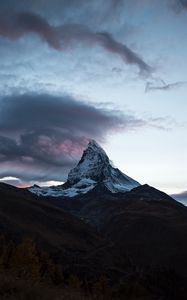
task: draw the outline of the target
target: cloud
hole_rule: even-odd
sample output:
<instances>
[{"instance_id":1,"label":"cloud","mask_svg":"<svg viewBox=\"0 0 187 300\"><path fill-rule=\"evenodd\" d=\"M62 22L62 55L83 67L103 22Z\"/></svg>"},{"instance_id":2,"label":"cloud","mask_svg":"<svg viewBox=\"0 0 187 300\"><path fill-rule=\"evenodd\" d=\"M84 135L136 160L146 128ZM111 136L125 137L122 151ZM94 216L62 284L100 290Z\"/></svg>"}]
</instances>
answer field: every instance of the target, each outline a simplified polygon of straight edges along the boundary
<instances>
[{"instance_id":1,"label":"cloud","mask_svg":"<svg viewBox=\"0 0 187 300\"><path fill-rule=\"evenodd\" d=\"M20 12L10 15L0 16L0 36L5 37L11 40L16 40L27 34L32 33L39 35L41 39L48 43L49 46L59 51L63 51L68 47L77 45L78 43L82 43L87 45L88 47L93 46L100 46L109 52L113 54L117 55L121 57L125 63L130 64L136 65L142 72L149 73L154 70L141 58L133 51L125 45L117 41L112 35L107 32L95 32L83 25L77 24L68 24L56 27L49 24L46 19L37 14L29 12Z\"/></svg>"},{"instance_id":2,"label":"cloud","mask_svg":"<svg viewBox=\"0 0 187 300\"><path fill-rule=\"evenodd\" d=\"M0 184L1 182L17 186L21 183L20 179L15 177L8 176L6 177L0 178Z\"/></svg>"},{"instance_id":3,"label":"cloud","mask_svg":"<svg viewBox=\"0 0 187 300\"><path fill-rule=\"evenodd\" d=\"M158 90L165 91L169 91L174 89L179 88L187 84L185 83L187 82L177 82L166 84L163 80L159 80L160 82L159 86L156 82L148 82L146 83L145 92L155 91Z\"/></svg>"},{"instance_id":4,"label":"cloud","mask_svg":"<svg viewBox=\"0 0 187 300\"><path fill-rule=\"evenodd\" d=\"M149 121L134 116L129 114L124 114L120 111L101 108L72 98L67 96L61 97L46 95L27 94L27 95L5 97L0 100L0 178L10 176L18 178L23 181L31 181L35 180L39 181L60 180L64 180L70 168L74 166L77 161L80 157L83 149L86 145L89 139L93 138L102 143L105 141L108 135L121 131L127 131L149 126ZM157 126L157 120L150 120L150 126Z\"/></svg>"},{"instance_id":5,"label":"cloud","mask_svg":"<svg viewBox=\"0 0 187 300\"><path fill-rule=\"evenodd\" d=\"M176 13L180 13L182 11L187 9L187 0L173 0L171 1L167 0L171 7L174 11Z\"/></svg>"},{"instance_id":6,"label":"cloud","mask_svg":"<svg viewBox=\"0 0 187 300\"><path fill-rule=\"evenodd\" d=\"M179 0L176 2L178 2L185 8L187 8L187 0Z\"/></svg>"},{"instance_id":7,"label":"cloud","mask_svg":"<svg viewBox=\"0 0 187 300\"><path fill-rule=\"evenodd\" d=\"M60 32L65 47L71 43L76 41L78 42L80 41L88 43L89 45L94 44L102 46L104 48L111 53L119 55L126 63L131 64L138 66L141 71L146 72L148 73L152 71L152 68L141 59L138 55L125 45L115 40L112 35L109 34L105 32L93 32L84 26L78 25L65 25L61 27Z\"/></svg>"},{"instance_id":8,"label":"cloud","mask_svg":"<svg viewBox=\"0 0 187 300\"><path fill-rule=\"evenodd\" d=\"M172 194L171 197L172 197L178 201L183 203L183 204L187 205L187 191L183 191L183 192L176 194Z\"/></svg>"},{"instance_id":9,"label":"cloud","mask_svg":"<svg viewBox=\"0 0 187 300\"><path fill-rule=\"evenodd\" d=\"M35 33L37 34L44 40L53 48L57 50L61 49L59 37L58 36L55 27L49 25L47 21L39 15L27 12L22 12L24 13L10 14L5 16L3 15L0 16L0 35L9 39L14 40L18 39L24 35L27 34L31 33Z\"/></svg>"},{"instance_id":10,"label":"cloud","mask_svg":"<svg viewBox=\"0 0 187 300\"><path fill-rule=\"evenodd\" d=\"M110 10L114 12L116 10L120 8L121 8L124 3L124 0L111 0L110 6Z\"/></svg>"},{"instance_id":11,"label":"cloud","mask_svg":"<svg viewBox=\"0 0 187 300\"><path fill-rule=\"evenodd\" d=\"M184 8L187 8L187 0L179 0L179 1Z\"/></svg>"},{"instance_id":12,"label":"cloud","mask_svg":"<svg viewBox=\"0 0 187 300\"><path fill-rule=\"evenodd\" d=\"M69 170L76 164L82 153L89 139L94 139L101 143L105 142L108 136L117 132L126 132L151 127L158 129L165 129L166 122L165 118L146 118L137 117L133 114L125 114L120 111L99 107L67 96L61 97L48 95L28 94L18 96L13 96L5 97L0 99L0 178L7 177L14 177L19 179L22 185L33 183L35 181L39 182L52 181L64 181Z\"/></svg>"},{"instance_id":13,"label":"cloud","mask_svg":"<svg viewBox=\"0 0 187 300\"><path fill-rule=\"evenodd\" d=\"M6 176L8 177L4 177L0 178L0 183L6 183L10 185L16 186L22 188L23 188L34 185L47 186L51 186L60 185L64 183L63 181L46 181L42 182L42 181L37 182L36 180L34 181L30 181L28 185L28 182L22 179L21 181L19 178L10 176Z\"/></svg>"},{"instance_id":14,"label":"cloud","mask_svg":"<svg viewBox=\"0 0 187 300\"><path fill-rule=\"evenodd\" d=\"M187 0L176 0L176 5L177 3L178 7L182 8L187 9Z\"/></svg>"},{"instance_id":15,"label":"cloud","mask_svg":"<svg viewBox=\"0 0 187 300\"><path fill-rule=\"evenodd\" d=\"M187 191L183 191L183 192L177 194L173 194L173 196L181 197L182 198L186 198L187 201Z\"/></svg>"}]
</instances>

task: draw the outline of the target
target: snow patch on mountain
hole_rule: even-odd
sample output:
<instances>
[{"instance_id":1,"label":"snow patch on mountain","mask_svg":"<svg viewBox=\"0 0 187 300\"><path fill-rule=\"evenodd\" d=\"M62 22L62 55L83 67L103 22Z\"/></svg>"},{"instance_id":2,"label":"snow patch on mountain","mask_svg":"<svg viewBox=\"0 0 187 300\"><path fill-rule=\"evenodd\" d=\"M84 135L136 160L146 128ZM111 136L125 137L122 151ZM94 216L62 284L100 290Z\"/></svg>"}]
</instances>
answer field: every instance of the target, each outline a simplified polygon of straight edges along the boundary
<instances>
[{"instance_id":1,"label":"snow patch on mountain","mask_svg":"<svg viewBox=\"0 0 187 300\"><path fill-rule=\"evenodd\" d=\"M76 196L80 194L84 194L86 193L95 187L96 183L96 182L90 179L83 179L81 180L71 187L65 189L63 186L63 185L58 186L44 187L34 186L29 188L29 191L38 195L38 196L42 196L61 197L72 197Z\"/></svg>"}]
</instances>

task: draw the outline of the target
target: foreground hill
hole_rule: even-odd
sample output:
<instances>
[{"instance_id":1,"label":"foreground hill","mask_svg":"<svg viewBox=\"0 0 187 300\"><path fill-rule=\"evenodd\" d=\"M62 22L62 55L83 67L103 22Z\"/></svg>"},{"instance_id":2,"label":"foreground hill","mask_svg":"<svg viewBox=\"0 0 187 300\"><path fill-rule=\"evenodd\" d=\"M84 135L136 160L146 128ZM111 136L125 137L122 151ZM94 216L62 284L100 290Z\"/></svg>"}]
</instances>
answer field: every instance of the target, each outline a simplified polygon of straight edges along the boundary
<instances>
[{"instance_id":1,"label":"foreground hill","mask_svg":"<svg viewBox=\"0 0 187 300\"><path fill-rule=\"evenodd\" d=\"M157 190L147 185L143 185L128 192L115 194L109 192L102 187L93 190L83 196L77 196L74 200L68 201L62 198L58 202L55 198L46 200L64 208L66 210L83 220L94 227L116 246L122 256L128 256L134 265L145 268L151 266L156 267L173 268L178 272L187 277L187 242L186 238L187 232L187 208L164 193Z\"/></svg>"},{"instance_id":2,"label":"foreground hill","mask_svg":"<svg viewBox=\"0 0 187 300\"><path fill-rule=\"evenodd\" d=\"M0 234L13 241L19 242L24 238L32 238L39 247L49 252L56 261L63 263L64 267L73 270L77 269L76 265L79 265L79 271L83 270L93 275L96 275L103 272L107 269L114 268L115 263L120 263L124 260L119 260L115 250L106 239L90 226L78 218L65 211L61 208L54 205L53 202L44 201L36 196L27 191L1 183L0 186ZM114 257L116 253L116 258Z\"/></svg>"}]
</instances>

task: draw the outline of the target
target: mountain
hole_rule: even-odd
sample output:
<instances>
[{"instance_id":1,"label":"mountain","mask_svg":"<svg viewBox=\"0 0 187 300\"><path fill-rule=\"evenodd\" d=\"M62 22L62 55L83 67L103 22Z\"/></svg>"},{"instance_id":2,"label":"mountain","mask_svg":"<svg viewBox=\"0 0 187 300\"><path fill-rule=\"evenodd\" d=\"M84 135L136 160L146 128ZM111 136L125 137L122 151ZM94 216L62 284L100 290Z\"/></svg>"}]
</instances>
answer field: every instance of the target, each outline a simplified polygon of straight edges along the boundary
<instances>
[{"instance_id":1,"label":"mountain","mask_svg":"<svg viewBox=\"0 0 187 300\"><path fill-rule=\"evenodd\" d=\"M118 248L120 257L128 257L135 266L143 269L152 268L174 269L178 273L187 278L187 241L186 237L187 233L187 208L182 204L176 201L166 194L148 185L142 185L124 193L113 193L104 188L96 187L84 195L80 195L70 200L66 198L60 198L60 201L55 198L47 198L46 201L51 201L82 220L93 227Z\"/></svg>"},{"instance_id":2,"label":"mountain","mask_svg":"<svg viewBox=\"0 0 187 300\"><path fill-rule=\"evenodd\" d=\"M32 238L39 249L46 250L57 263L62 264L64 275L71 274L76 274L81 280L85 279L91 284L104 276L112 287L114 292L119 289L121 296L116 295L113 299L124 299L123 291L126 299L186 299L184 290L187 276L187 208L164 193L146 185L139 186L124 193L112 193L104 186L97 186L88 192L74 198L40 197L26 190L0 183L0 233L12 242L19 243L24 238ZM135 289L137 296L128 298L129 293L134 294ZM147 290L150 292L147 297Z\"/></svg>"},{"instance_id":3,"label":"mountain","mask_svg":"<svg viewBox=\"0 0 187 300\"><path fill-rule=\"evenodd\" d=\"M95 279L104 274L114 285L124 281L127 283L130 278L136 278L138 271L141 281L145 279L145 285L150 291L156 283L156 295L153 299L182 299L181 294L171 298L172 292L168 296L167 292L173 287L180 287L182 294L187 277L187 207L178 202L168 195L146 184L142 185L112 166L108 157L104 151L95 141L91 141L83 154L81 159L75 168L71 170L65 184L57 187L42 188L38 186L34 186L28 189L21 189L0 183L0 233L18 243L23 237L31 237L39 247L48 251L52 257L63 263L65 270L87 278ZM166 290L167 297L162 297L162 289ZM184 286L179 286L179 282L184 282ZM147 297L139 299L152 299ZM174 282L177 277L179 281ZM163 284L167 285L166 289Z\"/></svg>"},{"instance_id":4,"label":"mountain","mask_svg":"<svg viewBox=\"0 0 187 300\"><path fill-rule=\"evenodd\" d=\"M125 263L127 267L128 262L123 258L118 255L118 250L103 235L98 233L93 227L66 211L62 207L58 207L53 201L50 202L42 199L26 190L14 187L8 184L0 183L0 236L19 244L25 238L29 238L33 239L39 249L47 251L54 260L63 264L64 269L81 274L85 273L89 276L97 276L107 271L110 277L111 273L119 274L123 273L119 266Z\"/></svg>"},{"instance_id":5,"label":"mountain","mask_svg":"<svg viewBox=\"0 0 187 300\"><path fill-rule=\"evenodd\" d=\"M74 217L62 209L55 206L51 203L43 201L36 196L23 189L17 188L4 183L0 183L0 227L1 234L7 235L13 238L15 241L29 236L33 237L45 246L54 252L64 248L68 247L73 249L80 246L80 249L86 248L92 245L92 243L98 243L98 237L89 225L86 226L81 220ZM82 247L84 240L84 246Z\"/></svg>"},{"instance_id":6,"label":"mountain","mask_svg":"<svg viewBox=\"0 0 187 300\"><path fill-rule=\"evenodd\" d=\"M161 266L165 268L173 268L187 277L187 242L185 237L187 233L187 208L166 194L148 185L141 185L136 181L130 178L119 170L111 165L108 157L104 151L95 141L91 141L88 145L87 149L83 152L82 158L74 169L70 171L67 181L63 186L45 189L36 187L29 190L36 192L40 195L45 195L46 200L61 208L95 228L108 240L119 249L120 257L129 256L135 265L147 267L151 265L154 267Z\"/></svg>"},{"instance_id":7,"label":"mountain","mask_svg":"<svg viewBox=\"0 0 187 300\"><path fill-rule=\"evenodd\" d=\"M124 174L117 168L115 168L112 166L108 157L104 150L93 140L91 140L83 154L81 159L75 168L70 171L66 182L64 185L42 188L38 186L29 187L29 191L38 195L45 196L62 197L60 196L69 197L73 197L81 194L85 194L94 188L102 185L107 188L110 192L114 193L125 192L130 190L140 185L138 182Z\"/></svg>"}]
</instances>

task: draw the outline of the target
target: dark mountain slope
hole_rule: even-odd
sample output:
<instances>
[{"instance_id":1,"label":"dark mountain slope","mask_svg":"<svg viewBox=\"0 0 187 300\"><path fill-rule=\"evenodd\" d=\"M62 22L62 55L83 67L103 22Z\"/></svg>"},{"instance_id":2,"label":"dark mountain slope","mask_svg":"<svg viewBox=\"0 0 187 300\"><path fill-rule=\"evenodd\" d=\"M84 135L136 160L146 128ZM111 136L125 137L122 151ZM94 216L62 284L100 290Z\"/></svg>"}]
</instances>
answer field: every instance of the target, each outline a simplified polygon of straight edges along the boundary
<instances>
[{"instance_id":1,"label":"dark mountain slope","mask_svg":"<svg viewBox=\"0 0 187 300\"><path fill-rule=\"evenodd\" d=\"M121 203L121 207L114 212L103 222L101 230L105 233L106 236L114 241L117 246L121 248L122 253L130 255L135 264L139 264L145 266L164 266L168 268L174 268L179 272L186 276L187 274L187 242L186 238L187 230L187 209L176 202L160 199L159 202L155 201L154 194L152 196L152 190L151 188L149 196L151 200L141 200L136 198L137 195L130 195L130 198L125 205ZM140 197L143 197L144 191L141 195L140 187L139 189ZM146 193L148 193L148 188L146 188Z\"/></svg>"},{"instance_id":2,"label":"dark mountain slope","mask_svg":"<svg viewBox=\"0 0 187 300\"><path fill-rule=\"evenodd\" d=\"M86 272L97 276L98 274L110 269L114 269L121 264L124 260L119 258L115 248L94 229L79 219L53 204L53 202L49 202L31 194L27 191L10 186L6 184L0 184L0 234L5 236L13 241L18 242L26 237L31 237L39 247L48 251L56 260L60 261L68 268L73 270L78 268L78 272L87 270Z\"/></svg>"},{"instance_id":3,"label":"dark mountain slope","mask_svg":"<svg viewBox=\"0 0 187 300\"><path fill-rule=\"evenodd\" d=\"M96 188L86 194L67 201L67 199L62 199L58 202L54 199L48 201L53 201L57 205L61 205L67 210L94 226L109 240L114 243L119 250L121 256L127 255L135 265L143 266L145 267L150 266L170 268L174 268L183 275L187 276L187 208L170 197L170 196L147 185L143 185L128 192L114 194L109 192L102 186Z\"/></svg>"},{"instance_id":4,"label":"dark mountain slope","mask_svg":"<svg viewBox=\"0 0 187 300\"><path fill-rule=\"evenodd\" d=\"M67 246L72 249L77 248L81 250L91 247L101 241L89 226L85 226L83 222L77 219L61 209L54 206L44 201L38 201L37 197L25 191L4 184L0 184L0 213L1 217L0 224L1 233L9 234L16 238L20 238L26 235L30 235L38 239L47 244L52 248L59 249Z\"/></svg>"}]
</instances>

